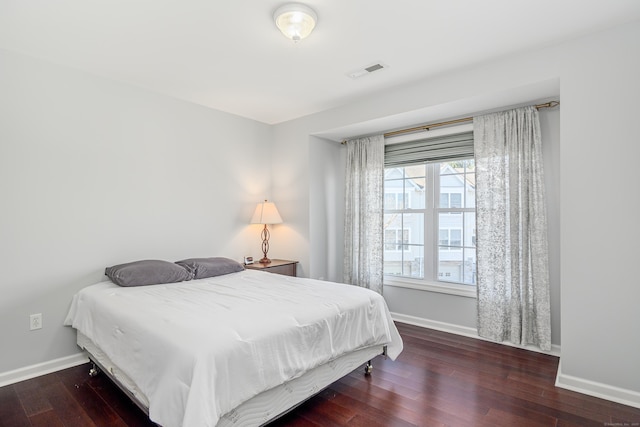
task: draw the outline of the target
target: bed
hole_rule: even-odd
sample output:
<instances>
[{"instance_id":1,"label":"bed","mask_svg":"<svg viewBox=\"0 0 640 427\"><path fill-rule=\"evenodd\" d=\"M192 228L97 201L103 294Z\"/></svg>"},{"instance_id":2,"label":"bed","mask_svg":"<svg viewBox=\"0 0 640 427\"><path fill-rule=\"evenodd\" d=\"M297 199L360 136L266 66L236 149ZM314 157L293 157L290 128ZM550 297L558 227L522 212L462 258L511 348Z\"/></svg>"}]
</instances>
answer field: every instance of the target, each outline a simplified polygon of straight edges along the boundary
<instances>
[{"instance_id":1,"label":"bed","mask_svg":"<svg viewBox=\"0 0 640 427\"><path fill-rule=\"evenodd\" d=\"M87 351L91 360L99 366L148 414L151 420L165 427L182 426L256 426L266 424L376 356L383 353L394 360L402 350L402 343L383 298L376 293L359 287L250 270L243 270L209 277L144 286L120 286L109 280L84 288L75 295L65 323L76 329L78 345Z\"/></svg>"}]
</instances>

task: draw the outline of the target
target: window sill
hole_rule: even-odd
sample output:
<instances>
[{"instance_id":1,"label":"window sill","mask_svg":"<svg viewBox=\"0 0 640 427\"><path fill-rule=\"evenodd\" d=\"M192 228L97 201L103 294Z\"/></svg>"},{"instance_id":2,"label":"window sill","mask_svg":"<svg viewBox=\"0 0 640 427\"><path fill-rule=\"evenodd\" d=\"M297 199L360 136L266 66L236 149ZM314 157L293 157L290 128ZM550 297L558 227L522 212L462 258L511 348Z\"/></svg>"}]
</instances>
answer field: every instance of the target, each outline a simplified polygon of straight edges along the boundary
<instances>
[{"instance_id":1,"label":"window sill","mask_svg":"<svg viewBox=\"0 0 640 427\"><path fill-rule=\"evenodd\" d=\"M453 284L444 284L441 282L429 282L407 278L389 277L385 277L383 284L385 286L406 288L432 292L436 292L441 293L459 296L471 298L477 298L477 292L475 286Z\"/></svg>"}]
</instances>

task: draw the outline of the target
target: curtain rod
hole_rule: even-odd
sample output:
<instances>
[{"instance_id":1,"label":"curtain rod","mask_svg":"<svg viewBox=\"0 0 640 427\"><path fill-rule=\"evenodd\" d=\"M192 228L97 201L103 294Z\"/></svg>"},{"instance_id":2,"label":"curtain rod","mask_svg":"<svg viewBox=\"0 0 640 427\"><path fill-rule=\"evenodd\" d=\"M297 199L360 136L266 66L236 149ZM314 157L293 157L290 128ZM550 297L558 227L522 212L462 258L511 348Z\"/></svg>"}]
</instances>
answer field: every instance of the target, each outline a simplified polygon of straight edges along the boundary
<instances>
[{"instance_id":1,"label":"curtain rod","mask_svg":"<svg viewBox=\"0 0 640 427\"><path fill-rule=\"evenodd\" d=\"M388 132L383 134L385 138L402 134L428 130L432 128L466 122L472 121L474 117L468 117L442 122L419 126L411 128L397 130ZM535 108L539 109L542 108L552 108L557 106L560 104L559 101L550 101L545 103L535 105ZM342 144L346 144L346 139L340 143Z\"/></svg>"}]
</instances>

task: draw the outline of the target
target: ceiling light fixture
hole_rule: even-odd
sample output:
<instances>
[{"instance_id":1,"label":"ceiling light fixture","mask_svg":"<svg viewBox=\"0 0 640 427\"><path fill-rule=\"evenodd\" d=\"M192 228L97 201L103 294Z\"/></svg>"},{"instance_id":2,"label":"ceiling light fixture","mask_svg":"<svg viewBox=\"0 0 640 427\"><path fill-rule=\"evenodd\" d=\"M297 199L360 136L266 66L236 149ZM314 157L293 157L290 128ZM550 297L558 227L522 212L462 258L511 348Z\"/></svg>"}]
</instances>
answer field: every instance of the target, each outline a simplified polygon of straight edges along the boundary
<instances>
[{"instance_id":1,"label":"ceiling light fixture","mask_svg":"<svg viewBox=\"0 0 640 427\"><path fill-rule=\"evenodd\" d=\"M276 25L281 32L296 43L302 39L306 38L313 30L317 22L317 14L309 7L305 5L297 3L290 3L280 7L275 11L273 16Z\"/></svg>"}]
</instances>

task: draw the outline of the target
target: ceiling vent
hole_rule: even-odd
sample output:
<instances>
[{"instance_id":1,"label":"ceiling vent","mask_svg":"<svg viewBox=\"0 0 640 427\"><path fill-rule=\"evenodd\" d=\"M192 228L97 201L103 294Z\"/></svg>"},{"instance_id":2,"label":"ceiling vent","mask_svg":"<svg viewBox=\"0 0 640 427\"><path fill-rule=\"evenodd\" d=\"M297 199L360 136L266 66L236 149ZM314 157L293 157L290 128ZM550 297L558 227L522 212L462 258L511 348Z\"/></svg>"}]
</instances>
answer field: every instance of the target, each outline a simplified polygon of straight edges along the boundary
<instances>
[{"instance_id":1,"label":"ceiling vent","mask_svg":"<svg viewBox=\"0 0 640 427\"><path fill-rule=\"evenodd\" d=\"M376 63L365 67L351 72L347 74L350 78L355 79L372 73L383 69L388 68L388 66L384 64L380 63Z\"/></svg>"}]
</instances>

